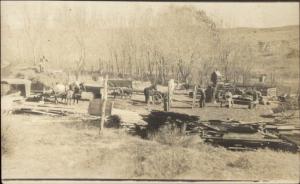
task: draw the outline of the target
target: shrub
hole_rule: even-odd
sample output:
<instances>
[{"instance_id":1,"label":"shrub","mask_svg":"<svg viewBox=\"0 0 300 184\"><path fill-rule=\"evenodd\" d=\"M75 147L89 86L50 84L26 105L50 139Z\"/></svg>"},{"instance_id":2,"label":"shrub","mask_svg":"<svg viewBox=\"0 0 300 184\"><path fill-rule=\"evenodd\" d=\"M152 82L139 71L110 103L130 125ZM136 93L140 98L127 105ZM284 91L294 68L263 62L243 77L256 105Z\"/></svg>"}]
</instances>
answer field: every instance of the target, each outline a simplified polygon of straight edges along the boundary
<instances>
[{"instance_id":1,"label":"shrub","mask_svg":"<svg viewBox=\"0 0 300 184\"><path fill-rule=\"evenodd\" d=\"M299 108L299 106L297 98L293 97L287 97L283 102L279 103L279 105L277 107L272 109L274 113L279 113L284 112L288 110L298 110Z\"/></svg>"},{"instance_id":2,"label":"shrub","mask_svg":"<svg viewBox=\"0 0 300 184\"><path fill-rule=\"evenodd\" d=\"M121 120L119 116L117 115L113 115L109 117L105 125L106 127L111 128L120 128L121 124Z\"/></svg>"},{"instance_id":3,"label":"shrub","mask_svg":"<svg viewBox=\"0 0 300 184\"><path fill-rule=\"evenodd\" d=\"M10 128L7 126L5 127L4 128L2 124L1 129L1 155L8 154L11 152L11 147L12 149L11 143L12 145L11 137Z\"/></svg>"},{"instance_id":4,"label":"shrub","mask_svg":"<svg viewBox=\"0 0 300 184\"><path fill-rule=\"evenodd\" d=\"M189 157L184 149L179 147L176 148L167 146L162 150L155 147L152 149L145 149L145 147L140 147L137 151L135 159L136 163L135 172L136 176L150 178L157 178L170 179L182 174L190 170L192 165L192 159Z\"/></svg>"},{"instance_id":5,"label":"shrub","mask_svg":"<svg viewBox=\"0 0 300 184\"><path fill-rule=\"evenodd\" d=\"M160 127L157 132L153 132L149 134L149 138L152 140L154 140L162 144L169 145L180 145L185 141L186 137L181 131L182 130L175 125L170 123Z\"/></svg>"},{"instance_id":6,"label":"shrub","mask_svg":"<svg viewBox=\"0 0 300 184\"><path fill-rule=\"evenodd\" d=\"M237 168L244 169L248 169L252 167L251 163L247 158L243 157L239 157L238 159L232 162L227 163L227 166Z\"/></svg>"}]
</instances>

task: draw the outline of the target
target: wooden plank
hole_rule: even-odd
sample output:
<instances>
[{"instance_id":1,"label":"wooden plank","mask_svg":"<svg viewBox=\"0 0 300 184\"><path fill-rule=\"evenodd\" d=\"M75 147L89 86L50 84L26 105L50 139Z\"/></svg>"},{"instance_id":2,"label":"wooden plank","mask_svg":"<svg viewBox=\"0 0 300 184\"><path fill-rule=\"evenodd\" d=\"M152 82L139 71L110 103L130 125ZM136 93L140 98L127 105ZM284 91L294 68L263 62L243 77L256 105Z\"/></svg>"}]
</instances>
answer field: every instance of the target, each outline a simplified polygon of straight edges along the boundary
<instances>
[{"instance_id":1,"label":"wooden plank","mask_svg":"<svg viewBox=\"0 0 300 184\"><path fill-rule=\"evenodd\" d=\"M280 139L273 139L257 138L246 138L248 139L242 138L231 138L215 137L204 137L204 138L216 140L223 141L233 141L248 142L272 142L277 143L284 142Z\"/></svg>"},{"instance_id":2,"label":"wooden plank","mask_svg":"<svg viewBox=\"0 0 300 184\"><path fill-rule=\"evenodd\" d=\"M25 109L23 110L19 110L20 112L31 113L40 114L44 115L57 116L58 114L51 113L37 110L29 109Z\"/></svg>"},{"instance_id":3,"label":"wooden plank","mask_svg":"<svg viewBox=\"0 0 300 184\"><path fill-rule=\"evenodd\" d=\"M103 99L92 99L94 100L90 101L88 108L88 113L91 115L97 116L101 116L102 115L102 111L103 103L104 102ZM109 100L107 100L106 103L105 115L107 116L111 115L113 107L113 102Z\"/></svg>"}]
</instances>

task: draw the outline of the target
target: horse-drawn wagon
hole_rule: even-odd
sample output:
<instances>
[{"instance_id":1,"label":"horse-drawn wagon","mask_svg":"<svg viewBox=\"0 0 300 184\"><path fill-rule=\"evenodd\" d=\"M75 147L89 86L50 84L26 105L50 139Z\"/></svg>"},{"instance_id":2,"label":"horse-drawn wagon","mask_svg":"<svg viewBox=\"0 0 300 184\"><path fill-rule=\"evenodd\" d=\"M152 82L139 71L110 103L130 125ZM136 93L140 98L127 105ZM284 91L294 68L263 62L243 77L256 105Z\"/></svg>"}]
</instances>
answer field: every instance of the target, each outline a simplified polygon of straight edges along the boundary
<instances>
[{"instance_id":1,"label":"horse-drawn wagon","mask_svg":"<svg viewBox=\"0 0 300 184\"><path fill-rule=\"evenodd\" d=\"M118 95L119 96L123 98L123 97L127 97L131 98L133 91L133 84L132 80L118 79L110 79L112 80L108 80L108 88L110 92L110 94L114 96L115 99Z\"/></svg>"}]
</instances>

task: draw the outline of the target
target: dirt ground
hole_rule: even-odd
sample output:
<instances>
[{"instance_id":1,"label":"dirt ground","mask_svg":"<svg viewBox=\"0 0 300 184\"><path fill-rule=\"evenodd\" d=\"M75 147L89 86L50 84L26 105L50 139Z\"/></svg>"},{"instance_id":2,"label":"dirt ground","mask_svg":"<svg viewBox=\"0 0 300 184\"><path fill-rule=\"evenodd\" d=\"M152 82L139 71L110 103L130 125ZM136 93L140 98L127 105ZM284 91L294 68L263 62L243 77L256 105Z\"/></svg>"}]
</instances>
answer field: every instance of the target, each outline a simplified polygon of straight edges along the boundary
<instances>
[{"instance_id":1,"label":"dirt ground","mask_svg":"<svg viewBox=\"0 0 300 184\"><path fill-rule=\"evenodd\" d=\"M68 117L55 117L20 114L3 116L1 120L2 131L5 136L6 153L2 156L2 178L115 178L130 179L134 178L141 179L191 179L232 180L236 179L253 180L291 181L295 182L299 181L299 154L266 150L239 152L229 151L223 148L216 148L202 143L200 137L187 137L184 144L170 146L149 140L144 140L139 137L128 135L124 130L108 129L100 136L98 134L99 122L83 121ZM255 109L250 110L245 106L236 106L232 109L220 108L218 104L209 104L203 109L197 108L191 109L191 98L183 95L175 95L172 111L197 115L203 120L212 119L233 119L250 122L255 121L267 121L259 115L268 111L275 105L260 105ZM141 114L147 114L152 109L162 110L162 105L146 107L143 95L135 95L130 99L115 99L115 108L125 109L135 111ZM88 108L88 101L73 106L83 112Z\"/></svg>"}]
</instances>

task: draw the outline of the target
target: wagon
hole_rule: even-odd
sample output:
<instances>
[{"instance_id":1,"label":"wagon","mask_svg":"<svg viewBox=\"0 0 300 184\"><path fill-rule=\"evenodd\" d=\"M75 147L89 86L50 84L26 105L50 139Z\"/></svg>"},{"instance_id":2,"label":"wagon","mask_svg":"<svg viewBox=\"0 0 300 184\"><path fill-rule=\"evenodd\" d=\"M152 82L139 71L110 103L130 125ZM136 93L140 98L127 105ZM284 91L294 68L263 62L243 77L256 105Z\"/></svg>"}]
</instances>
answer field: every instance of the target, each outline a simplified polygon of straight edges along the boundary
<instances>
[{"instance_id":1,"label":"wagon","mask_svg":"<svg viewBox=\"0 0 300 184\"><path fill-rule=\"evenodd\" d=\"M101 98L101 94L104 88L102 85L96 84L86 84L84 85L85 87L85 92L92 93L95 99L96 98Z\"/></svg>"},{"instance_id":2,"label":"wagon","mask_svg":"<svg viewBox=\"0 0 300 184\"><path fill-rule=\"evenodd\" d=\"M118 95L119 96L123 98L123 97L127 97L131 98L133 91L133 87L132 82L133 84L132 80L118 79L110 79L112 80L108 80L108 88L110 92L110 94L114 96L115 99Z\"/></svg>"},{"instance_id":3,"label":"wagon","mask_svg":"<svg viewBox=\"0 0 300 184\"><path fill-rule=\"evenodd\" d=\"M254 100L249 97L249 99L247 96L237 95L233 97L233 103L235 104L244 105L248 105L249 110L250 109L255 108L258 103L258 101L252 101Z\"/></svg>"},{"instance_id":4,"label":"wagon","mask_svg":"<svg viewBox=\"0 0 300 184\"><path fill-rule=\"evenodd\" d=\"M162 92L158 91L154 91L152 96L153 100L153 103L157 105L161 104L163 102L164 94Z\"/></svg>"}]
</instances>

